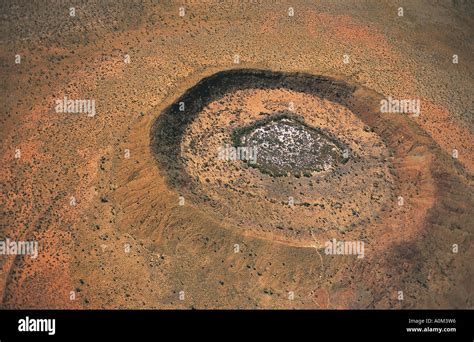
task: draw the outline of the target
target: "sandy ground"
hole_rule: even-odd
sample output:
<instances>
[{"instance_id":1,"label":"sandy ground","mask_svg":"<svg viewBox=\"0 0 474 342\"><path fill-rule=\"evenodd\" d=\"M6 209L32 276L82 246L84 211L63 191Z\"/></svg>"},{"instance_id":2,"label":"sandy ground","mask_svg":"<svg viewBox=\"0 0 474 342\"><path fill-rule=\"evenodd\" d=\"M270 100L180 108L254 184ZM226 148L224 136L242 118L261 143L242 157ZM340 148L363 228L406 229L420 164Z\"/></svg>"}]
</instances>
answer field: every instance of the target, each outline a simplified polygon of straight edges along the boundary
<instances>
[{"instance_id":1,"label":"sandy ground","mask_svg":"<svg viewBox=\"0 0 474 342\"><path fill-rule=\"evenodd\" d=\"M62 2L5 1L0 5L1 141L1 201L0 240L37 240L41 249L38 258L0 255L0 292L3 308L472 308L474 288L473 207L474 138L473 129L473 5L467 2L402 1L400 5L390 1L252 2L188 1L184 4L152 1ZM365 258L325 255L310 235L298 240L273 229L276 221L308 227L318 222L314 212L269 211L270 203L225 199L226 192L205 188L224 203L234 203L233 212L220 212L184 194L184 206L179 205L180 190L170 186L164 168L157 163L149 144L152 125L163 110L202 78L230 68L250 68L331 76L358 87L354 99L361 115L330 126L337 133L362 137L364 124L375 130L367 139L380 140L391 159L373 168L391 168L381 203L359 202L359 212L372 219L359 227L353 238L366 239ZM380 98L421 99L421 114L418 118L392 113L373 115ZM55 100L64 98L96 100L96 115L55 112ZM259 112L283 94L252 93L243 98L250 114ZM202 115L193 128L198 134L211 125ZM374 178L364 173L355 182L372 182ZM404 7L404 16L396 15L399 5ZM398 206L397 197L404 197L404 206ZM179 16L180 6L186 7L184 17ZM265 187L252 190L259 197ZM369 197L347 198L348 203ZM341 217L325 212L329 220ZM457 64L452 62L454 53L460 58ZM75 6L75 16L70 16L70 7ZM294 8L294 16L288 16L289 7ZM286 94L287 99L304 95ZM190 168L197 176L202 169ZM229 171L218 176L233 177ZM235 220L244 216L243 225Z\"/></svg>"}]
</instances>

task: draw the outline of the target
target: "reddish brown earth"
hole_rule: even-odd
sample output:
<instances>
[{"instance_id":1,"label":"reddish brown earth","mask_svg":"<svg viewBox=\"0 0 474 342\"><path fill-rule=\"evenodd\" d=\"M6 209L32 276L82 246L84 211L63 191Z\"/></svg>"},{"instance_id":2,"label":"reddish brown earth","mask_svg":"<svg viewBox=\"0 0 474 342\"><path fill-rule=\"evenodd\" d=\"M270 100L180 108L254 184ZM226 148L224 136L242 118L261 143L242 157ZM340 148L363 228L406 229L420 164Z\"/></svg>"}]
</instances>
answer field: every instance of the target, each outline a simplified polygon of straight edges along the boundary
<instances>
[{"instance_id":1,"label":"reddish brown earth","mask_svg":"<svg viewBox=\"0 0 474 342\"><path fill-rule=\"evenodd\" d=\"M75 17L69 17L69 4L2 1L0 66L2 99L0 164L1 201L0 240L37 240L41 248L38 257L0 255L0 294L4 308L473 308L474 279L473 118L473 5L463 2L406 1L404 17L397 16L397 5L389 1L300 3L186 2L186 16L179 17L179 4L157 4L153 1L111 3L106 7L97 2L77 3ZM272 179L252 170L244 176L230 167L206 173L195 154L196 164L187 164L187 172L200 178L200 194L205 192L233 211L218 210L171 186L166 168L156 162L150 138L154 122L169 105L205 77L234 68L245 68L324 75L353 86L352 111L333 102L284 90L260 90L226 97L224 103L213 102L196 118L186 139L232 124L224 114L216 122L209 120L213 111L227 108L244 109L249 116L231 125L242 126L263 111L278 110L293 100L299 112L314 125L325 127L368 158L384 155L387 159L373 164L372 174L351 171L347 183L358 189L342 199L340 213L303 207L287 208L262 200L265 191L286 198L292 187L271 187ZM325 255L322 245L329 238L365 240L365 257ZM380 98L421 99L420 118L398 113L380 113ZM66 96L71 99L95 99L97 116L54 112L55 100ZM348 233L312 234L311 227L325 227L320 218L339 226L352 223L348 216L352 208L359 210L361 217L371 218ZM212 185L241 178L258 187L246 189L257 197L249 201L218 186L205 187L207 177ZM308 179L290 179L296 185L295 201L315 201L315 193L306 192ZM319 199L328 203L334 195L345 191L341 183L333 179L319 186L333 189ZM275 227L279 221L286 228L301 228L301 236ZM375 173L385 172L377 188L373 188ZM363 147L363 142L381 143L371 150ZM218 144L212 138L201 141L213 148ZM333 113L346 113L344 121L335 119ZM459 55L459 64L452 64L452 54ZM291 5L296 12L292 18L286 13ZM78 205L70 206L70 196L75 196ZM404 206L398 206L397 197L404 197ZM21 64L14 64L16 54L21 55ZM343 54L350 55L349 63L343 63ZM124 63L124 54L130 55L130 64ZM241 56L238 66L233 60L235 54ZM21 158L15 159L15 149L21 150ZM458 159L452 157L452 149L458 149ZM184 206L179 206L179 196L184 195ZM459 245L459 253L453 253L453 244ZM404 300L398 300L398 291L403 291ZM319 121L310 114L320 112Z\"/></svg>"}]
</instances>

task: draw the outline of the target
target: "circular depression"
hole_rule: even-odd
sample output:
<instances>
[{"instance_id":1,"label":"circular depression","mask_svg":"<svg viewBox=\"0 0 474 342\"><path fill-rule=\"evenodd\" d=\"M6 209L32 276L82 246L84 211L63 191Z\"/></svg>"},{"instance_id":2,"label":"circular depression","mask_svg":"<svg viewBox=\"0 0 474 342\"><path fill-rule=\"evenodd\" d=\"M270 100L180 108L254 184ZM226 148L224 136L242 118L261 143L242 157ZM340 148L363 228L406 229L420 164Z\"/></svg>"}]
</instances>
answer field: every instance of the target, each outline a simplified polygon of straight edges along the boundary
<instances>
[{"instance_id":1,"label":"circular depression","mask_svg":"<svg viewBox=\"0 0 474 342\"><path fill-rule=\"evenodd\" d=\"M324 238L332 232L347 234L376 218L386 201L392 197L391 189L393 185L388 162L389 152L381 138L362 121L358 114L364 104L353 100L355 87L333 79L306 74L244 69L224 71L203 79L188 90L161 113L153 125L151 133L151 145L157 161L165 172L168 184L192 203L205 208L219 220L241 229L274 234L285 239L300 239L317 234Z\"/></svg>"}]
</instances>

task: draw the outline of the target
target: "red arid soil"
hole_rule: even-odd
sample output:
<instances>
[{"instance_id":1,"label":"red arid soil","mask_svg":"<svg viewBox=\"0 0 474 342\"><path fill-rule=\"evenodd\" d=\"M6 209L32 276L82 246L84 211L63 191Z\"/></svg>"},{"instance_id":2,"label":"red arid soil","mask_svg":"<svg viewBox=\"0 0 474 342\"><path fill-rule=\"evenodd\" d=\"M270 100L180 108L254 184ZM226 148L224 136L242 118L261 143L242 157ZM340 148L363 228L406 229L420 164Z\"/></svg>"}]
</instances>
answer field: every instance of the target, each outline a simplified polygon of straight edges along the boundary
<instances>
[{"instance_id":1,"label":"red arid soil","mask_svg":"<svg viewBox=\"0 0 474 342\"><path fill-rule=\"evenodd\" d=\"M129 308L191 309L303 308L308 309L389 308L472 309L474 305L474 185L473 81L474 77L474 5L469 2L405 1L403 17L398 15L398 5L391 1L220 1L155 2L157 1L79 1L73 5L58 0L45 7L41 2L2 1L0 65L2 95L0 170L1 198L0 241L37 241L38 256L0 253L0 308L116 309ZM308 175L273 176L240 160L224 161L217 158L219 146L232 143L233 132L285 111L293 113L308 126L319 129L349 150L348 161ZM420 114L381 111L381 103L388 98L420 101ZM57 102L65 99L94 101L95 113L57 111ZM357 253L329 253L327 247L332 240L363 244Z\"/></svg>"}]
</instances>

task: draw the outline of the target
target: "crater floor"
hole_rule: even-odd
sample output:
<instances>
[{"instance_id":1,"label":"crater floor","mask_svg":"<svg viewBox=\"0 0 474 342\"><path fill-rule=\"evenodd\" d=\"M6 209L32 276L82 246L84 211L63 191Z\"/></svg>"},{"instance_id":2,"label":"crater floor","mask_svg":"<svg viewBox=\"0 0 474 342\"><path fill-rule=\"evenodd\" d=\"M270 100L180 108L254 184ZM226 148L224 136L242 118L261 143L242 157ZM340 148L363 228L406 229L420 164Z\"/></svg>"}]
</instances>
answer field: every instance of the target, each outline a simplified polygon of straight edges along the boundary
<instances>
[{"instance_id":1,"label":"crater floor","mask_svg":"<svg viewBox=\"0 0 474 342\"><path fill-rule=\"evenodd\" d=\"M256 166L262 171L270 174L274 176L285 176L289 174L311 176L312 172L326 171L336 165L342 158L342 152L339 147L320 131L305 125L294 118L283 116L272 120L268 122L256 122L249 127L242 128L240 132L233 132L237 140L235 145L246 147L255 151L255 157L250 164Z\"/></svg>"}]
</instances>

